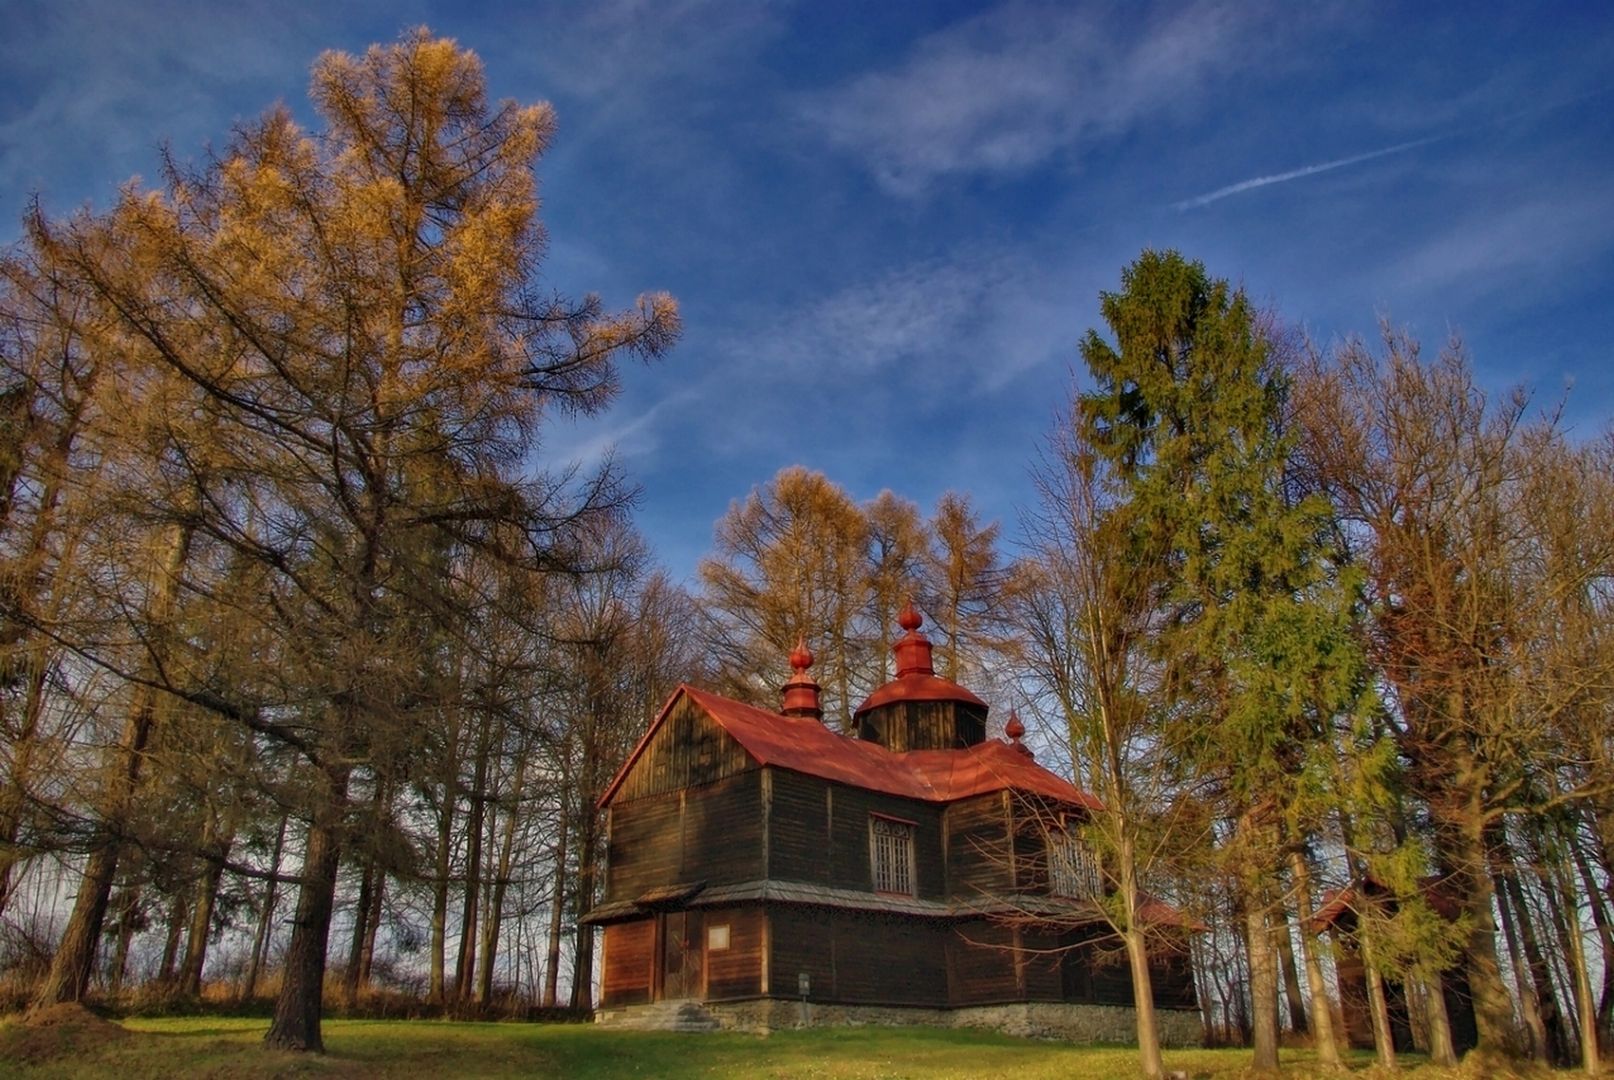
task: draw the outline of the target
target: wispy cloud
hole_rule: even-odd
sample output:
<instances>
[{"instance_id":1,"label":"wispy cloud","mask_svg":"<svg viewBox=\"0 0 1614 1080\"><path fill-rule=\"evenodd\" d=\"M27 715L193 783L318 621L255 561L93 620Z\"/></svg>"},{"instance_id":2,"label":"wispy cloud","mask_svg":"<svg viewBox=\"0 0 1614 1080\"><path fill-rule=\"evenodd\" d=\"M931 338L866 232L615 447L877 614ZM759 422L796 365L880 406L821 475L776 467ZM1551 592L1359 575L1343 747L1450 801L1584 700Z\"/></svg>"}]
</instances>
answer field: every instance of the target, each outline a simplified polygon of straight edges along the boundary
<instances>
[{"instance_id":1,"label":"wispy cloud","mask_svg":"<svg viewBox=\"0 0 1614 1080\"><path fill-rule=\"evenodd\" d=\"M1295 180L1397 154L1434 143L1447 136L1433 136L1397 144L1352 156L1313 164L1279 173L1254 177L1175 203L1173 208L1182 211L1198 208L1247 191Z\"/></svg>"},{"instance_id":2,"label":"wispy cloud","mask_svg":"<svg viewBox=\"0 0 1614 1080\"><path fill-rule=\"evenodd\" d=\"M895 67L868 73L804 101L801 116L833 145L862 158L881 186L896 195L919 196L937 179L951 175L1019 173L1061 154L1077 153L1093 140L1122 133L1175 107L1196 107L1219 78L1260 60L1252 41L1271 41L1276 35L1269 25L1258 36L1253 27L1263 19L1262 5L1201 3L1156 19L1140 18L1132 6L1109 10L1012 3L929 34Z\"/></svg>"},{"instance_id":3,"label":"wispy cloud","mask_svg":"<svg viewBox=\"0 0 1614 1080\"><path fill-rule=\"evenodd\" d=\"M993 388L1028 366L1069 348L1068 291L1060 271L1028 250L999 249L953 253L949 256L906 264L855 280L791 312L764 315L764 323L783 329L766 335L767 370L794 379L820 379L826 369L839 369L858 380L880 373L901 372L947 395L966 387ZM736 353L756 355L758 334L742 331L731 344Z\"/></svg>"}]
</instances>

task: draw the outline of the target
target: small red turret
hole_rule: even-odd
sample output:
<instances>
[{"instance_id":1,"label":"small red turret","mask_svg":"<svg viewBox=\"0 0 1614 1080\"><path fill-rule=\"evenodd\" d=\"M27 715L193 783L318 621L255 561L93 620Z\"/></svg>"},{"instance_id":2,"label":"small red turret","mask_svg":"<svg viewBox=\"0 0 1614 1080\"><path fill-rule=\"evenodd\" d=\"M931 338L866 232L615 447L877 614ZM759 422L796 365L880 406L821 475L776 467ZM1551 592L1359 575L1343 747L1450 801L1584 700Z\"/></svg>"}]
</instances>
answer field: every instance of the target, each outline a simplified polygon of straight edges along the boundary
<instances>
[{"instance_id":1,"label":"small red turret","mask_svg":"<svg viewBox=\"0 0 1614 1080\"><path fill-rule=\"evenodd\" d=\"M807 672L816 659L802 636L788 657L794 673L791 678L782 688L782 703L780 711L785 716L810 717L821 721L823 712L820 702L820 687Z\"/></svg>"},{"instance_id":2,"label":"small red turret","mask_svg":"<svg viewBox=\"0 0 1614 1080\"><path fill-rule=\"evenodd\" d=\"M1026 730L1016 711L1012 709L1004 730L1005 735L1009 738L1014 749L1029 758L1034 759L1034 752L1020 741Z\"/></svg>"}]
</instances>

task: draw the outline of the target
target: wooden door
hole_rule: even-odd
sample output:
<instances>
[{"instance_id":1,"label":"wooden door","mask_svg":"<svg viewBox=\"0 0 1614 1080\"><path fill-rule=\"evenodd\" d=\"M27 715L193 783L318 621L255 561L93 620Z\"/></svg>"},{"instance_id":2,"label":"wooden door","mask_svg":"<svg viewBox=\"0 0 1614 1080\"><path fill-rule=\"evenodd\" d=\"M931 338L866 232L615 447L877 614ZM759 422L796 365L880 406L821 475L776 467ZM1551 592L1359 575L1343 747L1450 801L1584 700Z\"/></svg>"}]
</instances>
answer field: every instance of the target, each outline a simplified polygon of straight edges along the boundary
<instances>
[{"instance_id":1,"label":"wooden door","mask_svg":"<svg viewBox=\"0 0 1614 1080\"><path fill-rule=\"evenodd\" d=\"M697 999L703 996L703 960L704 944L701 937L702 921L699 912L669 912L662 917L661 979L662 1000Z\"/></svg>"}]
</instances>

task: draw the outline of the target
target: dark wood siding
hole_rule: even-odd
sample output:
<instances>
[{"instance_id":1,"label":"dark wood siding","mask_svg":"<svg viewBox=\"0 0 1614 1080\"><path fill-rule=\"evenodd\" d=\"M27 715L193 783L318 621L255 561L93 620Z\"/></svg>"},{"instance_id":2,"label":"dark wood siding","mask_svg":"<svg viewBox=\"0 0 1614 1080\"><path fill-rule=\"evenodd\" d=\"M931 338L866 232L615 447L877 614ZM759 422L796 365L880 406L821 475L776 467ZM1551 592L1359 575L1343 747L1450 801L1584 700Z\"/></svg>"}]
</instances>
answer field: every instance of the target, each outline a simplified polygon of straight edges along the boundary
<instances>
[{"instance_id":1,"label":"dark wood siding","mask_svg":"<svg viewBox=\"0 0 1614 1080\"><path fill-rule=\"evenodd\" d=\"M609 925L604 928L604 955L602 975L602 1006L609 1007L644 1003L650 1001L656 937L654 918Z\"/></svg>"},{"instance_id":2,"label":"dark wood siding","mask_svg":"<svg viewBox=\"0 0 1614 1080\"><path fill-rule=\"evenodd\" d=\"M611 809L605 902L635 899L649 889L683 883L705 882L709 886L755 880L764 877L761 772L752 769L700 787L613 804Z\"/></svg>"},{"instance_id":3,"label":"dark wood siding","mask_svg":"<svg viewBox=\"0 0 1614 1080\"><path fill-rule=\"evenodd\" d=\"M766 940L764 912L758 906L704 910L706 999L713 1000L754 997L761 993L764 950ZM711 931L716 926L728 926L729 948L714 951L709 947Z\"/></svg>"},{"instance_id":4,"label":"dark wood siding","mask_svg":"<svg viewBox=\"0 0 1614 1080\"><path fill-rule=\"evenodd\" d=\"M873 890L870 848L870 816L877 814L914 823L914 852L916 894L919 898L940 899L945 896L946 883L943 865L940 830L941 812L930 804L833 784L828 796L832 809L830 847L830 885L847 889Z\"/></svg>"},{"instance_id":5,"label":"dark wood siding","mask_svg":"<svg viewBox=\"0 0 1614 1080\"><path fill-rule=\"evenodd\" d=\"M945 950L947 928L933 922L893 916L836 911L832 920L838 1000L849 1003L944 1006L948 998Z\"/></svg>"},{"instance_id":6,"label":"dark wood siding","mask_svg":"<svg viewBox=\"0 0 1614 1080\"><path fill-rule=\"evenodd\" d=\"M970 1005L1013 1001L1021 998L1013 946L1013 931L1006 925L981 920L963 923L955 928L946 944L951 975L951 996L953 1005Z\"/></svg>"},{"instance_id":7,"label":"dark wood siding","mask_svg":"<svg viewBox=\"0 0 1614 1080\"><path fill-rule=\"evenodd\" d=\"M986 709L965 703L898 701L873 709L859 717L859 738L878 743L895 752L924 749L962 749L985 740Z\"/></svg>"},{"instance_id":8,"label":"dark wood siding","mask_svg":"<svg viewBox=\"0 0 1614 1080\"><path fill-rule=\"evenodd\" d=\"M614 795L612 805L704 784L754 768L755 763L740 745L688 698L679 699L640 755Z\"/></svg>"},{"instance_id":9,"label":"dark wood siding","mask_svg":"<svg viewBox=\"0 0 1614 1080\"><path fill-rule=\"evenodd\" d=\"M771 788L771 806L769 814L769 864L766 876L774 880L827 883L830 875L827 782L788 771L769 769Z\"/></svg>"},{"instance_id":10,"label":"dark wood siding","mask_svg":"<svg viewBox=\"0 0 1614 1080\"><path fill-rule=\"evenodd\" d=\"M796 998L799 973L806 973L810 979L812 1000L838 1001L831 915L827 909L790 906L775 906L768 909L770 946L769 985L771 996Z\"/></svg>"},{"instance_id":11,"label":"dark wood siding","mask_svg":"<svg viewBox=\"0 0 1614 1080\"><path fill-rule=\"evenodd\" d=\"M1008 821L1003 792L999 792L964 800L950 805L945 812L943 826L947 831L946 862L947 889L954 898L969 900L984 894L1000 894L1010 891L1010 856L1006 838Z\"/></svg>"}]
</instances>

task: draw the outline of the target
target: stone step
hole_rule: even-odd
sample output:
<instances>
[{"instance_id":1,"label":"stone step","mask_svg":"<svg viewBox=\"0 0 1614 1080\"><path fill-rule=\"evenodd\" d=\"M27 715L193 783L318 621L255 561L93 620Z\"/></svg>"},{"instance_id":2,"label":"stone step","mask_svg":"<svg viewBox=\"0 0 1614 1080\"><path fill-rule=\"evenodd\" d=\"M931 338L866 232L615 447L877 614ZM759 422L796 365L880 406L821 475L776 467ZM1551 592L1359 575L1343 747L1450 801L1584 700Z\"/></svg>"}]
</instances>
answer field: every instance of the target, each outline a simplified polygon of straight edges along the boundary
<instances>
[{"instance_id":1,"label":"stone step","mask_svg":"<svg viewBox=\"0 0 1614 1080\"><path fill-rule=\"evenodd\" d=\"M603 1025L631 1030L687 1032L691 1033L721 1030L721 1023L696 1001L668 1001L633 1006L597 1013L596 1022Z\"/></svg>"}]
</instances>

